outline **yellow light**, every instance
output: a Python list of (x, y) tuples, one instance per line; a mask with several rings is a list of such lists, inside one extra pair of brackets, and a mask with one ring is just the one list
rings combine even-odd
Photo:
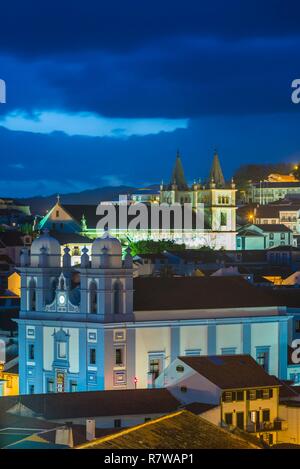
[(294, 170), (298, 170), (298, 166), (296, 164), (294, 167)]

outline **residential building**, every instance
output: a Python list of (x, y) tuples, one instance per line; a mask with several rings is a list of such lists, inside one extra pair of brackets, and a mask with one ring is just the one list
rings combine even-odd
[(133, 389), (129, 390), (117, 390), (86, 392), (40, 394), (30, 395), (22, 395), (15, 399), (4, 398), (2, 404), (6, 413), (34, 418), (38, 417), (49, 422), (56, 422), (59, 426), (67, 422), (71, 425), (86, 425), (87, 420), (93, 419), (95, 429), (117, 429), (135, 426), (177, 410), (181, 403), (166, 389)]
[(250, 183), (245, 193), (245, 203), (256, 203), (261, 205), (265, 205), (286, 197), (292, 195), (300, 195), (300, 181), (288, 182), (281, 182), (262, 181), (258, 182)]
[(284, 225), (278, 224), (248, 224), (238, 230), (236, 242), (238, 250), (253, 250), (266, 249), (278, 246), (295, 246), (296, 241), (294, 240), (292, 231)]
[(233, 351), (231, 348), (223, 348), (221, 356), (183, 356), (176, 359), (170, 365), (157, 379), (155, 385), (165, 387), (180, 401), (185, 404), (197, 402), (217, 405), (204, 415), (214, 424), (231, 428), (236, 428), (252, 433), (270, 445), (277, 443), (278, 433), (285, 430), (287, 426), (279, 417), (279, 381), (265, 371), (266, 367), (264, 354), (262, 354), (257, 363), (250, 355), (231, 355)]
[(176, 412), (125, 431), (79, 445), (77, 449), (98, 449), (102, 450), (125, 449), (148, 449), (155, 450), (168, 449), (172, 450), (201, 449), (261, 449), (260, 441), (249, 439), (246, 435), (242, 434), (236, 435), (215, 426), (201, 417), (194, 415), (191, 412), (184, 410)]

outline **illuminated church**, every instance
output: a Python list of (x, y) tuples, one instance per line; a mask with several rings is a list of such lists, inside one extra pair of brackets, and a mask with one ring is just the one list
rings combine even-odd
[[(194, 214), (200, 210), (200, 204), (204, 204), (204, 225), (200, 230), (196, 230), (194, 225), (181, 231), (161, 228), (157, 229), (139, 227), (134, 229), (122, 229), (118, 227), (110, 229), (111, 233), (119, 239), (135, 241), (151, 239), (156, 241), (168, 239), (173, 240), (178, 244), (184, 243), (188, 248), (196, 248), (207, 246), (216, 249), (236, 250), (236, 191), (234, 181), (226, 185), (217, 153), (215, 153), (208, 181), (204, 184), (197, 182), (189, 186), (186, 181), (180, 155), (177, 156), (170, 183), (166, 185), (161, 184), (159, 193), (155, 194), (144, 192), (132, 195), (127, 207), (136, 202), (144, 202), (151, 218), (151, 205), (159, 203), (172, 204), (176, 202), (180, 204), (188, 203), (192, 204)], [(38, 231), (46, 229), (53, 233), (74, 233), (94, 239), (98, 236), (97, 223), (102, 217), (96, 214), (97, 205), (62, 204), (59, 197), (57, 202), (40, 221), (34, 228)], [(118, 208), (118, 202), (112, 202)]]
[(199, 237), (195, 237), (192, 232), (190, 239), (186, 244), (190, 247), (199, 247), (199, 244), (218, 249), (225, 249), (232, 250), (236, 249), (236, 191), (234, 181), (226, 185), (218, 155), (215, 151), (212, 167), (207, 183), (203, 184), (195, 181), (191, 186), (187, 184), (181, 159), (178, 152), (170, 183), (167, 185), (162, 184), (160, 188), (160, 202), (172, 204), (176, 202), (182, 204), (187, 203), (191, 203), (196, 212), (200, 204), (204, 204), (204, 230)]
[(30, 252), (24, 247), (21, 257), (21, 306), (18, 320), (20, 394), (85, 391), (109, 389), (127, 389), (152, 387), (155, 380), (176, 357), (184, 355), (250, 354), (270, 373), (285, 379), (287, 375), (287, 357), (288, 335), (291, 317), (283, 306), (278, 305), (278, 299), (253, 286), (241, 277), (213, 277), (133, 278), (132, 256), (128, 250), (123, 259), (120, 241), (107, 233), (93, 241), (90, 251), (84, 247), (79, 266), (71, 266), (69, 247), (65, 248), (62, 257), (59, 242), (46, 232), (33, 241)]

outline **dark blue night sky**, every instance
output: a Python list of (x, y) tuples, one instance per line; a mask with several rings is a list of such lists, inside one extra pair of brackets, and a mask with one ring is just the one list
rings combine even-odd
[(114, 1), (12, 1), (1, 3), (0, 54), (0, 77), (7, 83), (7, 104), (0, 104), (0, 149), (1, 161), (0, 196), (22, 196), (69, 192), (108, 185), (146, 185), (169, 179), (177, 148), (181, 153), (187, 176), (190, 180), (207, 176), (214, 148), (218, 149), (226, 178), (242, 163), (259, 162), (300, 161), (300, 106), (291, 103), (291, 81), (300, 77), (300, 3), (296, 1), (199, 1), (140, 0)]

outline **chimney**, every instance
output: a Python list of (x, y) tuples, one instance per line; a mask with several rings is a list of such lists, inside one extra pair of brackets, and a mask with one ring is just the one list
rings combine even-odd
[(73, 432), (72, 427), (70, 422), (66, 422), (66, 424), (62, 427), (60, 427), (56, 429), (55, 440), (55, 444), (68, 446), (70, 447), (74, 447), (73, 434)]
[(87, 441), (91, 441), (91, 440), (95, 439), (95, 419), (87, 419), (86, 422), (86, 439)]

